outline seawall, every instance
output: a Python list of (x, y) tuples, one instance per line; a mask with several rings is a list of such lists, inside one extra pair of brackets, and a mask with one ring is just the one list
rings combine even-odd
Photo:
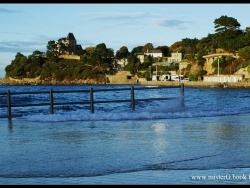
[(177, 86), (181, 84), (179, 83), (184, 83), (184, 86), (187, 87), (193, 87), (208, 88), (212, 87), (229, 88), (250, 88), (250, 82), (230, 82), (222, 83), (212, 82), (194, 81), (179, 82), (177, 81), (142, 81), (138, 84), (144, 85), (161, 86)]

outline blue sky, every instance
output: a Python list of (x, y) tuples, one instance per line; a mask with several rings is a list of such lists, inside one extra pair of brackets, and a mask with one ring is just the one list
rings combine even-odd
[(105, 43), (107, 48), (112, 48), (115, 52), (123, 46), (127, 46), (130, 52), (134, 47), (143, 46), (148, 43), (152, 43), (155, 48), (159, 46), (171, 46), (172, 44), (185, 38), (195, 39), (194, 38), (200, 39), (214, 33), (214, 20), (224, 15), (235, 18), (241, 25), (240, 30), (250, 26), (250, 4), (179, 4), (163, 4), (110, 4), (112, 3), (100, 4), (95, 3), (81, 4), (19, 4), (0, 4), (0, 78), (5, 77), (5, 67), (14, 59), (18, 51), (27, 56), (33, 53), (33, 51), (38, 50), (42, 52), (46, 52), (46, 46), (49, 40), (57, 40), (68, 35), (69, 32), (73, 33), (78, 43), (84, 48), (97, 45), (101, 43)]

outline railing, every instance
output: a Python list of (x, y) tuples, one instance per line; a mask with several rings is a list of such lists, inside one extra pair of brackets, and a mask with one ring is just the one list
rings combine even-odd
[[(89, 104), (91, 113), (94, 113), (94, 104), (101, 103), (111, 103), (130, 102), (131, 104), (131, 109), (135, 111), (135, 102), (138, 101), (143, 101), (162, 100), (166, 100), (173, 99), (173, 97), (150, 98), (140, 99), (135, 99), (135, 95), (134, 94), (135, 90), (143, 90), (150, 89), (148, 90), (167, 88), (165, 87), (161, 86), (157, 87), (149, 87), (137, 88), (135, 89), (133, 85), (131, 88), (101, 89), (96, 89), (94, 90), (91, 86), (90, 90), (74, 90), (58, 91), (54, 91), (51, 88), (49, 92), (44, 91), (40, 92), (10, 92), (8, 89), (7, 93), (0, 93), (0, 97), (6, 95), (7, 100), (6, 104), (0, 104), (0, 108), (7, 108), (7, 116), (5, 117), (9, 118), (13, 117), (12, 114), (12, 108), (18, 107), (39, 106), (49, 106), (50, 112), (50, 114), (54, 114), (54, 106), (59, 105), (64, 105), (85, 104)], [(11, 96), (16, 95), (29, 95), (32, 94), (49, 94), (49, 102), (47, 103), (23, 104), (12, 103)], [(94, 93), (97, 92), (119, 91), (121, 91), (122, 90), (130, 90), (130, 99), (108, 100), (94, 100)], [(57, 93), (89, 93), (89, 100), (85, 100), (74, 102), (54, 102), (54, 94)], [(182, 83), (181, 82), (180, 86), (172, 86), (166, 87), (169, 88), (180, 88), (181, 96), (184, 96), (184, 84)]]

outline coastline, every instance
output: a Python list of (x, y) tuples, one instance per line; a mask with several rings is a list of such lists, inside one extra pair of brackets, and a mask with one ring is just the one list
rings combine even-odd
[[(249, 81), (235, 82), (228, 82), (222, 83), (214, 82), (194, 81), (186, 81), (182, 82), (176, 81), (149, 81), (141, 80), (136, 83), (132, 82), (121, 81), (121, 82), (117, 81), (114, 83), (105, 83), (108, 84), (135, 84), (151, 86), (167, 86), (165, 87), (172, 86), (178, 86), (182, 83), (183, 83), (185, 87), (209, 88), (250, 88), (250, 83)], [(104, 83), (100, 83), (93, 80), (85, 80), (69, 81), (71, 82), (65, 81), (61, 82), (49, 81), (44, 81), (37, 79), (21, 79), (23, 80), (15, 79), (0, 79), (0, 85), (75, 85), (102, 84), (106, 84)]]

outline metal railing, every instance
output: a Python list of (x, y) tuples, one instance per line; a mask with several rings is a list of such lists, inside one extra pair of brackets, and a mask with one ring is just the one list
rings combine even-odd
[[(5, 117), (9, 118), (13, 117), (12, 114), (12, 108), (20, 107), (39, 106), (49, 106), (50, 112), (50, 114), (54, 114), (54, 106), (66, 105), (83, 104), (89, 104), (90, 106), (90, 112), (94, 114), (94, 104), (103, 103), (111, 103), (130, 102), (131, 104), (131, 109), (135, 111), (135, 102), (138, 101), (142, 101), (163, 100), (169, 100), (174, 98), (172, 97), (150, 98), (139, 99), (135, 99), (135, 90), (145, 90), (173, 88), (180, 88), (180, 92), (181, 96), (184, 96), (184, 84), (182, 83), (181, 82), (180, 86), (173, 86), (165, 87), (161, 86), (157, 87), (152, 87), (134, 88), (136, 87), (132, 86), (129, 88), (123, 88), (101, 89), (93, 89), (91, 86), (90, 90), (73, 90), (59, 91), (55, 91), (51, 88), (50, 91), (35, 92), (10, 92), (8, 89), (7, 93), (0, 93), (0, 97), (5, 95), (7, 100), (5, 104), (0, 104), (0, 108), (7, 108), (7, 116)], [(13, 103), (12, 98), (12, 96), (17, 95), (29, 95), (32, 94), (48, 94), (49, 96), (49, 102), (33, 103), (28, 103), (24, 104), (18, 103)], [(97, 92), (122, 91), (123, 90), (130, 90), (130, 99), (97, 100), (94, 100), (94, 93)], [(89, 100), (83, 100), (75, 102), (54, 102), (54, 94), (57, 93), (89, 93)]]

